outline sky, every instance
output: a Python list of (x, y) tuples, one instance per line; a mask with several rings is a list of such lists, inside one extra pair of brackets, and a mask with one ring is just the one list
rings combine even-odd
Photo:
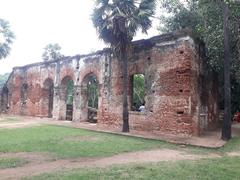
[[(50, 43), (58, 43), (62, 48), (61, 53), (67, 56), (79, 54), (86, 54), (103, 48), (107, 46), (102, 41), (98, 39), (95, 28), (92, 26), (91, 16), (94, 6), (94, 0), (0, 0), (0, 18), (9, 21), (12, 30), (16, 37), (12, 45), (10, 54), (7, 58), (0, 60), (0, 74), (3, 74), (7, 72), (11, 72), (13, 67), (20, 66), (42, 61), (43, 48)], [(140, 39), (145, 39), (160, 34), (157, 30), (158, 22), (154, 19), (153, 27), (148, 31), (148, 35), (144, 35), (139, 32), (135, 38), (135, 40)]]

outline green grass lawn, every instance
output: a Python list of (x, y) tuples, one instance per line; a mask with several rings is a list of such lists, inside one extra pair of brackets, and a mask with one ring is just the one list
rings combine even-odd
[(142, 139), (143, 138), (137, 138), (96, 132), (73, 128), (67, 127), (58, 126), (44, 125), (45, 126), (14, 129), (0, 129), (0, 152), (40, 152), (49, 153), (57, 158), (64, 158), (87, 157), (96, 157), (109, 156), (120, 153), (124, 152), (128, 152), (151, 149), (158, 148), (169, 148), (174, 149), (178, 147), (178, 146), (173, 145), (159, 141)]
[(0, 169), (11, 168), (13, 168), (25, 165), (27, 163), (29, 163), (25, 160), (20, 158), (9, 158), (3, 157), (5, 158), (0, 157)]
[[(227, 143), (225, 147), (217, 149), (200, 148), (189, 146), (182, 147), (182, 146), (170, 144), (165, 142), (125, 136), (102, 133), (62, 126), (48, 125), (41, 126), (15, 129), (0, 129), (0, 153), (9, 152), (26, 152), (47, 153), (56, 158), (98, 157), (109, 156), (125, 152), (130, 152), (142, 150), (157, 149), (163, 148), (172, 149), (176, 149), (197, 154), (208, 153), (220, 153), (224, 158), (199, 160), (195, 161), (189, 161), (166, 162), (155, 164), (148, 164), (134, 165), (118, 166), (102, 169), (97, 168), (93, 169), (82, 169), (65, 172), (57, 172), (50, 174), (45, 174), (34, 177), (30, 177), (30, 179), (104, 179), (185, 179), (240, 179), (240, 158), (232, 158), (225, 156), (225, 152), (240, 151), (240, 138), (234, 138)], [(23, 165), (26, 161), (19, 159), (9, 158), (11, 159), (0, 159), (0, 168), (16, 167)]]
[(240, 158), (231, 158), (223, 157), (225, 158), (210, 159), (206, 159), (194, 161), (189, 161), (165, 162), (154, 164), (129, 165), (123, 166), (117, 166), (109, 168), (101, 169), (97, 168), (91, 169), (82, 169), (65, 172), (58, 172), (50, 174), (45, 174), (38, 176), (27, 178), (34, 180), (46, 180), (44, 179), (53, 180), (79, 180), (77, 179), (86, 180), (90, 179), (93, 180), (112, 180), (116, 179), (125, 180), (127, 179), (132, 180), (146, 179), (147, 180), (194, 180), (207, 180), (205, 179), (214, 180), (240, 180)]
[(175, 145), (160, 141), (154, 140), (150, 140), (139, 138), (103, 133), (96, 132), (74, 128), (61, 126), (47, 125), (43, 125), (43, 126), (14, 129), (0, 129), (0, 152), (41, 152), (48, 153), (52, 155), (56, 158), (64, 158), (87, 157), (98, 157), (109, 156), (120, 153), (125, 152), (130, 152), (142, 150), (146, 150), (160, 148), (177, 149), (197, 154), (210, 153), (210, 152), (217, 153), (223, 153), (233, 151), (240, 151), (240, 138), (233, 138), (225, 147), (217, 149), (197, 148), (198, 147), (186, 146), (185, 148), (181, 148), (179, 145)]

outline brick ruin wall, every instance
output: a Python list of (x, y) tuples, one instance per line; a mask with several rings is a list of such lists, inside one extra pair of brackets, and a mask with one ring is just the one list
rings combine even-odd
[[(137, 74), (145, 74), (145, 106), (146, 110), (144, 113), (129, 111), (129, 117), (130, 129), (145, 131), (150, 133), (165, 132), (176, 134), (199, 135), (205, 131), (215, 128), (218, 123), (218, 109), (217, 96), (218, 88), (216, 79), (211, 72), (205, 72), (205, 66), (201, 43), (197, 43), (188, 34), (170, 34), (154, 37), (150, 39), (133, 42), (131, 49), (129, 49), (129, 107), (132, 107), (131, 101), (132, 95), (131, 88), (132, 84), (131, 80), (132, 75)], [(73, 108), (73, 121), (79, 122), (86, 121), (88, 112), (86, 96), (86, 84), (85, 79), (89, 74), (93, 74), (97, 77), (99, 94), (97, 117), (99, 124), (105, 124), (113, 126), (122, 126), (122, 63), (114, 57), (110, 50), (106, 49), (89, 55), (79, 55), (72, 57), (67, 57), (59, 61), (45, 62), (14, 68), (12, 73), (1, 93), (1, 110), (6, 113), (16, 115), (20, 115), (44, 117), (52, 117), (56, 119), (66, 119), (66, 82), (70, 80), (74, 81)], [(49, 106), (52, 97), (52, 107)]]

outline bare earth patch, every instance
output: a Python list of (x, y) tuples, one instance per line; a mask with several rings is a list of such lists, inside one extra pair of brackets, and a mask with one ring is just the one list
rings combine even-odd
[(18, 153), (0, 153), (0, 158), (20, 158), (24, 159), (30, 163), (28, 164), (37, 164), (42, 163), (47, 161), (51, 161), (54, 159), (51, 156), (45, 153), (37, 153), (25, 152), (22, 152)]
[(226, 154), (228, 155), (226, 156), (233, 157), (239, 157), (240, 156), (240, 152), (230, 152)]
[[(161, 150), (141, 151), (140, 152), (124, 153), (110, 157), (100, 158), (88, 158), (68, 159), (52, 161), (44, 161), (48, 158), (39, 154), (31, 153), (24, 154), (19, 153), (16, 155), (24, 157), (31, 159), (32, 163), (27, 165), (23, 167), (19, 167), (12, 169), (6, 169), (0, 170), (0, 175), (1, 179), (18, 179), (22, 177), (27, 177), (37, 175), (44, 173), (48, 173), (56, 171), (65, 170), (70, 170), (79, 168), (100, 167), (107, 167), (112, 165), (116, 165), (134, 163), (152, 163), (164, 161), (192, 160), (202, 159), (207, 158), (219, 158), (223, 156), (216, 154), (200, 155), (190, 154), (180, 151), (165, 149)], [(229, 154), (226, 155), (230, 156), (240, 156), (240, 152)]]

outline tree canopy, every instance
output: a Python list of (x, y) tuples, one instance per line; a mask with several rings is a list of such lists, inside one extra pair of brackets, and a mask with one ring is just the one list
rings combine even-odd
[(13, 33), (10, 29), (10, 27), (9, 22), (4, 20), (0, 18), (0, 59), (6, 58), (9, 54), (10, 53), (11, 47), (10, 47), (13, 42), (13, 40), (15, 37)]
[[(122, 36), (124, 33), (125, 41), (131, 41), (136, 34), (139, 29), (141, 29), (143, 33), (147, 33), (147, 30), (151, 27), (152, 23), (150, 18), (154, 15), (155, 5), (155, 0), (142, 0), (138, 1), (134, 0), (124, 0), (126, 1), (118, 0), (96, 0), (96, 6), (93, 12), (92, 19), (94, 25), (97, 30), (100, 39), (101, 39), (106, 43), (110, 44), (115, 47), (119, 47), (119, 44), (122, 40)], [(120, 18), (122, 22), (124, 20), (123, 24), (119, 24)]]
[[(161, 16), (163, 24), (161, 28), (162, 31), (171, 31), (184, 28), (189, 27), (205, 42), (207, 50), (207, 62), (210, 67), (219, 73), (220, 85), (222, 90), (220, 95), (221, 99), (221, 108), (224, 108), (224, 119), (222, 129), (222, 140), (229, 140), (231, 137), (231, 112), (234, 113), (240, 109), (240, 104), (238, 100), (236, 104), (236, 99), (239, 99), (239, 95), (240, 77), (240, 65), (239, 67), (240, 59), (240, 2), (235, 0), (191, 0), (187, 1), (177, 0), (162, 0), (162, 8), (165, 8), (170, 14), (170, 16)], [(231, 97), (231, 88), (233, 92)], [(230, 107), (234, 104), (233, 108)]]
[(55, 43), (56, 44), (50, 44), (52, 43), (48, 44), (44, 49), (44, 53), (43, 51), (42, 57), (44, 61), (50, 61), (57, 60), (63, 57), (63, 56), (60, 52), (61, 48), (59, 44)]
[[(187, 28), (191, 28), (194, 32), (198, 36), (205, 42), (207, 50), (208, 63), (215, 71), (221, 72), (223, 68), (223, 61), (224, 57), (223, 52), (224, 48), (223, 43), (224, 36), (223, 31), (223, 13), (221, 4), (221, 0), (191, 0), (187, 1), (177, 0), (161, 0), (161, 7), (167, 11), (168, 15), (161, 15), (161, 21), (163, 25), (159, 29), (163, 32), (167, 32)], [(228, 5), (231, 13), (229, 18), (230, 38), (230, 44), (232, 64), (232, 74), (240, 80), (240, 65), (239, 67), (240, 56), (240, 4), (233, 1), (228, 1)]]
[[(165, 9), (168, 14), (162, 15), (161, 20), (162, 24), (159, 29), (162, 32), (168, 32), (180, 29), (191, 28), (195, 34), (199, 37), (204, 41), (206, 46), (207, 60), (208, 65), (213, 69), (219, 73), (220, 85), (220, 93), (222, 94), (223, 88), (223, 72), (224, 62), (223, 64), (224, 56), (224, 44), (223, 21), (223, 10), (221, 6), (220, 0), (193, 0), (185, 1), (185, 3), (181, 0), (161, 0), (161, 8)], [(229, 35), (231, 59), (231, 76), (232, 88), (233, 96), (232, 94), (233, 113), (240, 110), (239, 96), (240, 76), (240, 3), (236, 3), (236, 1), (228, 1), (227, 5), (228, 5), (230, 11), (229, 22)], [(221, 94), (220, 99), (221, 97), (220, 105), (223, 109), (223, 97)]]

